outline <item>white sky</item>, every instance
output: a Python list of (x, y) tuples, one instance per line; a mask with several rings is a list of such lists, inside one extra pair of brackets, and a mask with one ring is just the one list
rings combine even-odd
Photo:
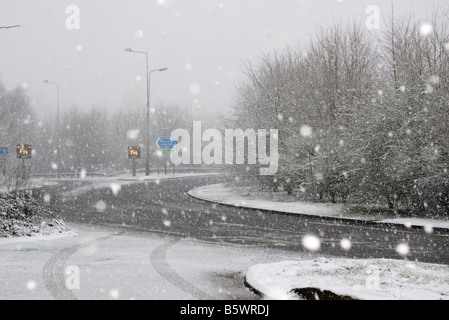
[[(124, 48), (151, 52), (150, 69), (168, 67), (168, 72), (152, 74), (151, 100), (153, 107), (155, 102), (170, 102), (210, 111), (224, 112), (232, 102), (235, 87), (243, 77), (241, 72), (243, 63), (260, 56), (262, 52), (306, 44), (319, 29), (337, 21), (358, 21), (364, 24), (368, 16), (365, 12), (368, 5), (378, 5), (383, 15), (390, 16), (391, 0), (167, 0), (0, 0), (0, 26), (21, 24), (21, 28), (0, 30), (0, 80), (10, 89), (17, 85), (25, 85), (33, 103), (43, 116), (51, 115), (55, 105), (55, 95), (54, 88), (42, 83), (43, 79), (61, 83), (61, 111), (66, 110), (74, 105), (84, 109), (94, 106), (106, 107), (115, 110), (146, 103), (145, 58), (141, 55), (124, 52)], [(447, 0), (393, 0), (397, 15), (409, 13), (423, 19), (437, 6), (448, 8)], [(77, 5), (80, 9), (81, 30), (68, 30), (66, 26), (66, 8), (70, 5)]]

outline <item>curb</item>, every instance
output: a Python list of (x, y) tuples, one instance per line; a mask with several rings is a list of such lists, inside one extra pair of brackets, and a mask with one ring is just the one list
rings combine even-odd
[[(327, 221), (337, 222), (346, 222), (355, 225), (380, 226), (393, 227), (398, 228), (402, 228), (406, 230), (420, 230), (424, 231), (426, 227), (417, 225), (413, 225), (408, 229), (404, 224), (400, 223), (383, 222), (353, 218), (343, 217), (335, 217), (318, 215), (314, 215), (303, 213), (297, 213), (267, 209), (250, 207), (238, 205), (235, 205), (219, 201), (217, 201), (206, 198), (193, 194), (194, 189), (187, 191), (186, 194), (195, 199), (210, 203), (212, 203), (230, 207), (263, 212), (274, 214), (293, 216), (299, 216), (307, 218), (319, 219)], [(445, 233), (449, 233), (449, 228), (433, 227), (433, 232)]]
[(161, 182), (166, 181), (179, 180), (195, 178), (201, 178), (212, 177), (217, 175), (219, 174), (203, 174), (205, 175), (194, 176), (174, 177), (158, 179), (146, 179), (138, 180), (140, 179), (135, 180), (127, 178), (117, 178), (118, 181), (133, 182), (143, 182), (141, 183), (148, 182), (153, 182), (157, 181)]

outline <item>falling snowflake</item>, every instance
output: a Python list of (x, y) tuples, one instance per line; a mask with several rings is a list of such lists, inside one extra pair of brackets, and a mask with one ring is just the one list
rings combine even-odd
[(127, 138), (131, 140), (135, 140), (138, 139), (140, 132), (139, 128), (134, 130), (129, 130), (127, 133)]
[(110, 188), (113, 193), (114, 197), (115, 195), (116, 197), (121, 190), (121, 185), (116, 183), (111, 183)]
[(312, 135), (313, 131), (311, 127), (307, 125), (302, 125), (304, 126), (301, 126), (300, 132), (301, 136), (305, 137), (305, 138), (313, 136)]
[(50, 204), (51, 198), (50, 194), (46, 193), (48, 194), (45, 194), (43, 198), (44, 202), (48, 204), (49, 202)]
[(190, 92), (195, 95), (199, 94), (201, 90), (201, 87), (197, 84), (195, 83), (191, 85), (190, 88)]
[(432, 234), (434, 230), (433, 226), (431, 225), (427, 225), (424, 227), (424, 231), (428, 234)]
[(433, 26), (429, 23), (425, 23), (420, 26), (420, 32), (422, 36), (429, 36), (433, 31)]
[(120, 295), (119, 296), (119, 291), (115, 289), (113, 289), (109, 291), (109, 296), (114, 299), (118, 299)]
[(167, 226), (167, 228), (171, 226), (171, 221), (167, 220), (166, 219), (163, 223), (166, 228)]
[(31, 280), (27, 282), (27, 286), (26, 284), (28, 290), (31, 291), (35, 290), (37, 286), (36, 282)]
[(95, 207), (97, 211), (98, 212), (102, 212), (106, 211), (107, 207), (107, 204), (103, 201), (98, 201), (95, 205)]
[(399, 255), (403, 257), (407, 257), (409, 255), (410, 251), (410, 249), (408, 245), (404, 243), (401, 244), (400, 244), (396, 247), (396, 251)]
[(319, 251), (321, 247), (321, 242), (319, 238), (313, 235), (307, 235), (303, 237), (302, 242), (303, 245), (305, 249), (314, 252)]
[(340, 241), (340, 245), (343, 250), (345, 251), (349, 251), (351, 249), (352, 245), (352, 244), (350, 240), (345, 238)]
[(144, 34), (142, 30), (138, 30), (136, 31), (135, 32), (135, 36), (138, 38), (142, 38)]

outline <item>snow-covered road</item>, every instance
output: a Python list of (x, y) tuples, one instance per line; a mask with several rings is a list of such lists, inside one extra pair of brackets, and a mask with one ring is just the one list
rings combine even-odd
[[(158, 181), (125, 182), (119, 185), (117, 181), (65, 182), (45, 190), (52, 199), (47, 205), (77, 230), (78, 234), (54, 240), (25, 239), (0, 241), (0, 299), (148, 299), (167, 300), (260, 299), (244, 286), (244, 277), (247, 270), (256, 265), (272, 264), (281, 261), (305, 261), (319, 258), (402, 259), (397, 246), (406, 246), (408, 259), (444, 264), (448, 263), (448, 234), (437, 230), (433, 233), (396, 226), (386, 226), (326, 219), (310, 216), (277, 214), (250, 209), (229, 207), (194, 199), (187, 195), (188, 190), (220, 180), (217, 176)], [(303, 241), (310, 236), (319, 243), (319, 250), (309, 250)]]
[(257, 299), (259, 298), (244, 286), (243, 280), (246, 270), (254, 264), (282, 260), (303, 259), (303, 255), (289, 251), (265, 249), (249, 246), (236, 246), (214, 244), (188, 239), (180, 239), (151, 235), (147, 233), (127, 232), (105, 227), (90, 227), (83, 225), (72, 225), (78, 234), (61, 238), (44, 240), (40, 238), (32, 239), (0, 240), (1, 261), (0, 266), (0, 300), (9, 299), (103, 299), (187, 300), (196, 299), (202, 300)]

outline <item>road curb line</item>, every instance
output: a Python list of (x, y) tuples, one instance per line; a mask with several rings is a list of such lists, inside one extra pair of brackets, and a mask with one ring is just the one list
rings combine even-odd
[[(418, 230), (425, 230), (426, 226), (412, 225), (409, 229), (405, 224), (401, 223), (382, 222), (352, 218), (344, 217), (334, 217), (330, 216), (314, 215), (303, 213), (298, 213), (282, 211), (261, 208), (257, 208), (231, 204), (221, 201), (213, 200), (193, 194), (195, 193), (192, 192), (198, 188), (190, 190), (185, 193), (191, 197), (198, 200), (230, 207), (264, 212), (275, 214), (287, 215), (292, 216), (300, 216), (308, 218), (325, 220), (329, 221), (340, 222), (347, 222), (351, 223), (355, 225), (359, 224), (374, 226), (401, 227), (407, 230), (413, 229)], [(449, 233), (449, 228), (433, 227), (433, 231), (436, 231), (442, 233)]]

